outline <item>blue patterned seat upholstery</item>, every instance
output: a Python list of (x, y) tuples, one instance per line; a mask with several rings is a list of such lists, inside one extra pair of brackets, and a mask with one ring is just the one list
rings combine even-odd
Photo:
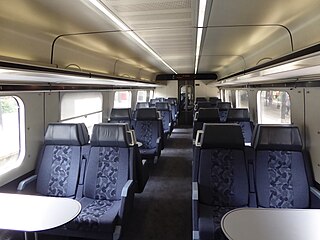
[(231, 103), (229, 102), (219, 102), (218, 101), (217, 106), (219, 109), (220, 122), (226, 122), (228, 113), (228, 110), (231, 109)]
[(112, 108), (110, 116), (110, 122), (113, 123), (127, 123), (130, 128), (132, 128), (133, 125), (132, 120), (132, 116), (131, 109), (129, 108)]
[(161, 119), (159, 120), (157, 112), (155, 108), (150, 108), (146, 109), (138, 109), (137, 111), (135, 125), (135, 129), (137, 141), (142, 143), (142, 146), (139, 148), (142, 158), (150, 159), (154, 159), (156, 157), (160, 157), (161, 152), (161, 148), (163, 139), (161, 138), (162, 134), (162, 123)]
[(249, 112), (247, 108), (234, 108), (228, 110), (227, 119), (226, 121), (229, 123), (236, 123), (240, 125), (242, 130), (243, 136), (246, 144), (247, 143), (251, 143), (253, 130), (253, 123), (250, 121)]
[(133, 170), (133, 147), (132, 143), (133, 139), (128, 140), (128, 127), (124, 124), (96, 124), (93, 129), (90, 152), (88, 158), (83, 183), (82, 193), (79, 201), (82, 207), (80, 214), (71, 222), (67, 226), (67, 230), (66, 235), (103, 239), (113, 239), (118, 232), (116, 231), (126, 223), (127, 216), (132, 204), (134, 189), (133, 182), (130, 178)]
[(84, 124), (62, 123), (50, 123), (47, 128), (43, 146), (38, 157), (37, 169), (36, 170), (36, 175), (30, 177), (19, 184), (18, 190), (23, 190), (26, 184), (36, 179), (36, 190), (37, 194), (49, 196), (68, 197), (75, 197), (82, 158), (82, 146), (88, 143), (89, 138), (87, 129)]
[(244, 142), (240, 126), (236, 124), (211, 124), (205, 123), (203, 127), (203, 132), (201, 137), (196, 144), (195, 152), (193, 182), (193, 231), (194, 239), (209, 240), (226, 239), (220, 228), (220, 223), (221, 219), (226, 212), (238, 207), (247, 207), (249, 204), (249, 186), (244, 147)]
[(197, 132), (197, 131), (202, 129), (204, 123), (219, 123), (220, 121), (219, 112), (217, 108), (200, 108), (194, 120), (193, 125), (193, 139), (195, 140)]
[(177, 124), (178, 116), (178, 111), (177, 100), (174, 98), (168, 98), (167, 101), (170, 105), (172, 115), (172, 119), (175, 126)]
[(157, 103), (156, 104), (156, 110), (159, 112), (162, 119), (163, 129), (165, 134), (167, 135), (171, 134), (171, 133), (173, 129), (173, 122), (171, 110), (169, 104), (166, 102), (159, 102)]
[(309, 208), (310, 204), (309, 191), (309, 184), (306, 166), (302, 151), (302, 142), (298, 127), (291, 125), (261, 125), (257, 128), (254, 143), (254, 147), (256, 152), (255, 169), (255, 175), (257, 194), (257, 203), (259, 207), (274, 208)]

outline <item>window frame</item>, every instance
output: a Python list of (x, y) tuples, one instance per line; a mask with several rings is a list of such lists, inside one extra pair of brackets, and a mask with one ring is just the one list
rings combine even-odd
[(15, 169), (20, 166), (23, 162), (25, 158), (26, 152), (26, 137), (25, 130), (26, 132), (25, 123), (26, 119), (25, 114), (25, 105), (22, 99), (19, 97), (15, 95), (0, 95), (0, 98), (7, 97), (11, 97), (16, 101), (18, 112), (17, 110), (18, 121), (19, 131), (18, 129), (19, 137), (19, 146), (18, 157), (14, 160), (15, 161), (11, 160), (9, 165), (9, 163), (3, 164), (5, 165), (0, 168), (0, 175), (6, 174), (7, 173)]
[[(291, 99), (290, 94), (288, 90), (278, 89), (262, 89), (257, 91), (256, 95), (257, 107), (257, 118), (258, 124), (292, 124), (291, 105)], [(277, 121), (267, 122), (263, 120), (263, 113), (261, 112), (270, 102), (271, 101), (272, 107), (274, 104), (274, 100), (276, 100), (276, 107), (280, 112), (280, 116), (279, 121)], [(282, 98), (282, 97), (280, 93), (285, 93), (288, 97), (289, 106), (289, 110), (287, 112), (287, 100), (285, 99), (286, 100), (281, 99), (281, 102), (279, 103), (278, 97)], [(267, 92), (272, 93), (271, 99), (267, 104)], [(262, 104), (262, 101), (261, 96), (262, 92), (265, 92), (265, 97), (264, 95), (265, 100)], [(279, 93), (276, 99), (274, 99), (274, 95), (276, 95), (272, 92), (278, 92)], [(286, 115), (289, 115), (289, 122), (286, 121)], [(285, 109), (283, 109), (283, 103), (285, 103)], [(283, 119), (283, 115), (284, 113), (284, 117)], [(264, 103), (263, 107), (262, 106)], [(284, 111), (286, 112), (281, 112)]]

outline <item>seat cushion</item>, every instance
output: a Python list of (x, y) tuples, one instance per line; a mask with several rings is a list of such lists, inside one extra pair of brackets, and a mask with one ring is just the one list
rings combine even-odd
[(199, 204), (199, 220), (198, 225), (199, 223), (199, 229), (200, 239), (203, 240), (227, 240), (227, 239), (223, 233), (221, 227), (220, 223), (223, 216), (228, 212), (236, 208), (234, 207), (209, 206), (203, 204)]
[(113, 232), (116, 224), (117, 223), (118, 213), (120, 209), (120, 201), (96, 200), (84, 197), (79, 201), (81, 205), (81, 211), (79, 215), (71, 222), (67, 224), (67, 228), (85, 231), (111, 232)]

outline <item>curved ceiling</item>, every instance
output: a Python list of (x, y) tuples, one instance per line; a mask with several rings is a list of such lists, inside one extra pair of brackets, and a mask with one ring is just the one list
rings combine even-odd
[[(82, 71), (90, 71), (136, 79), (153, 80), (156, 74), (172, 74), (172, 70), (151, 53), (134, 41), (125, 31), (121, 29), (99, 10), (88, 0), (12, 0), (8, 1), (0, 1), (0, 57), (20, 60), (31, 61), (40, 65), (51, 65), (61, 68), (75, 68)], [(267, 1), (237, 0), (207, 0), (204, 29), (199, 58), (198, 73), (209, 73), (216, 72), (220, 78), (228, 76), (267, 62), (288, 54), (319, 43), (320, 39), (320, 16), (318, 12), (320, 5), (320, 0), (295, 0), (287, 1), (271, 0)], [(193, 73), (195, 68), (197, 30), (198, 0), (99, 0), (110, 10), (138, 36), (149, 47), (167, 64), (178, 73)]]

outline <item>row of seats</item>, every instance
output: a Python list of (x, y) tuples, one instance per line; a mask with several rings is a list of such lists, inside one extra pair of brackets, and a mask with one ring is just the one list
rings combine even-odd
[(164, 148), (167, 139), (173, 131), (174, 126), (177, 122), (178, 112), (173, 109), (177, 109), (177, 103), (176, 99), (171, 98), (167, 99), (159, 99), (154, 103), (156, 107), (150, 107), (150, 102), (138, 102), (135, 110), (133, 114), (131, 114), (131, 109), (118, 109), (114, 108), (112, 109), (109, 122), (115, 122), (128, 123), (131, 128), (135, 130), (137, 140), (141, 145), (139, 148), (141, 156), (145, 159), (154, 161), (155, 163), (160, 156), (161, 152)]
[(226, 117), (229, 109), (231, 109), (231, 103), (229, 102), (217, 102), (217, 104), (214, 104), (210, 102), (200, 102), (197, 104), (195, 104), (194, 109), (193, 116), (196, 117), (197, 112), (202, 108), (206, 109), (209, 108), (218, 108), (219, 110), (220, 121), (223, 122), (226, 120)]
[(74, 198), (80, 202), (82, 208), (80, 214), (71, 222), (61, 227), (48, 231), (44, 233), (61, 235), (100, 239), (118, 239), (121, 234), (121, 230), (126, 224), (127, 219), (133, 205), (134, 193), (142, 191), (149, 177), (144, 165), (142, 162), (134, 135), (134, 131), (129, 129), (127, 123), (119, 124), (107, 123), (94, 125), (90, 143), (87, 129), (84, 124), (53, 123), (48, 125), (43, 146), (39, 155), (37, 168), (35, 174), (21, 182), (18, 187), (19, 191), (26, 190), (28, 184), (35, 181), (35, 193), (41, 195)]
[(196, 97), (196, 102), (195, 100), (196, 104), (198, 102), (207, 102), (205, 101), (213, 102), (222, 101), (217, 97), (208, 97), (210, 98), (204, 97)]
[(150, 102), (138, 102), (136, 106), (136, 111), (137, 109), (146, 108), (156, 108), (159, 112), (163, 120), (163, 126), (170, 134), (172, 131), (173, 127), (177, 124), (178, 120), (179, 111), (178, 110), (177, 100), (172, 98), (171, 98), (161, 101), (155, 102), (151, 101), (156, 99), (151, 99)]
[(233, 209), (241, 207), (286, 208), (320, 208), (319, 192), (313, 186), (313, 180), (308, 159), (306, 159), (298, 127), (291, 125), (258, 125), (255, 129), (252, 143), (253, 147), (246, 147), (240, 125), (236, 124), (206, 124), (198, 134), (201, 135), (196, 143), (193, 167), (193, 239), (226, 239), (220, 227), (220, 222), (223, 215)]
[(251, 141), (253, 129), (253, 124), (250, 120), (249, 111), (245, 108), (231, 108), (226, 111), (226, 115), (225, 119), (222, 119), (221, 114), (221, 110), (217, 108), (200, 108), (198, 112), (196, 113), (193, 124), (193, 140), (195, 141), (197, 131), (202, 129), (204, 123), (225, 123), (223, 122), (232, 123), (238, 123), (241, 127), (244, 139), (245, 139), (245, 143), (250, 143)]

